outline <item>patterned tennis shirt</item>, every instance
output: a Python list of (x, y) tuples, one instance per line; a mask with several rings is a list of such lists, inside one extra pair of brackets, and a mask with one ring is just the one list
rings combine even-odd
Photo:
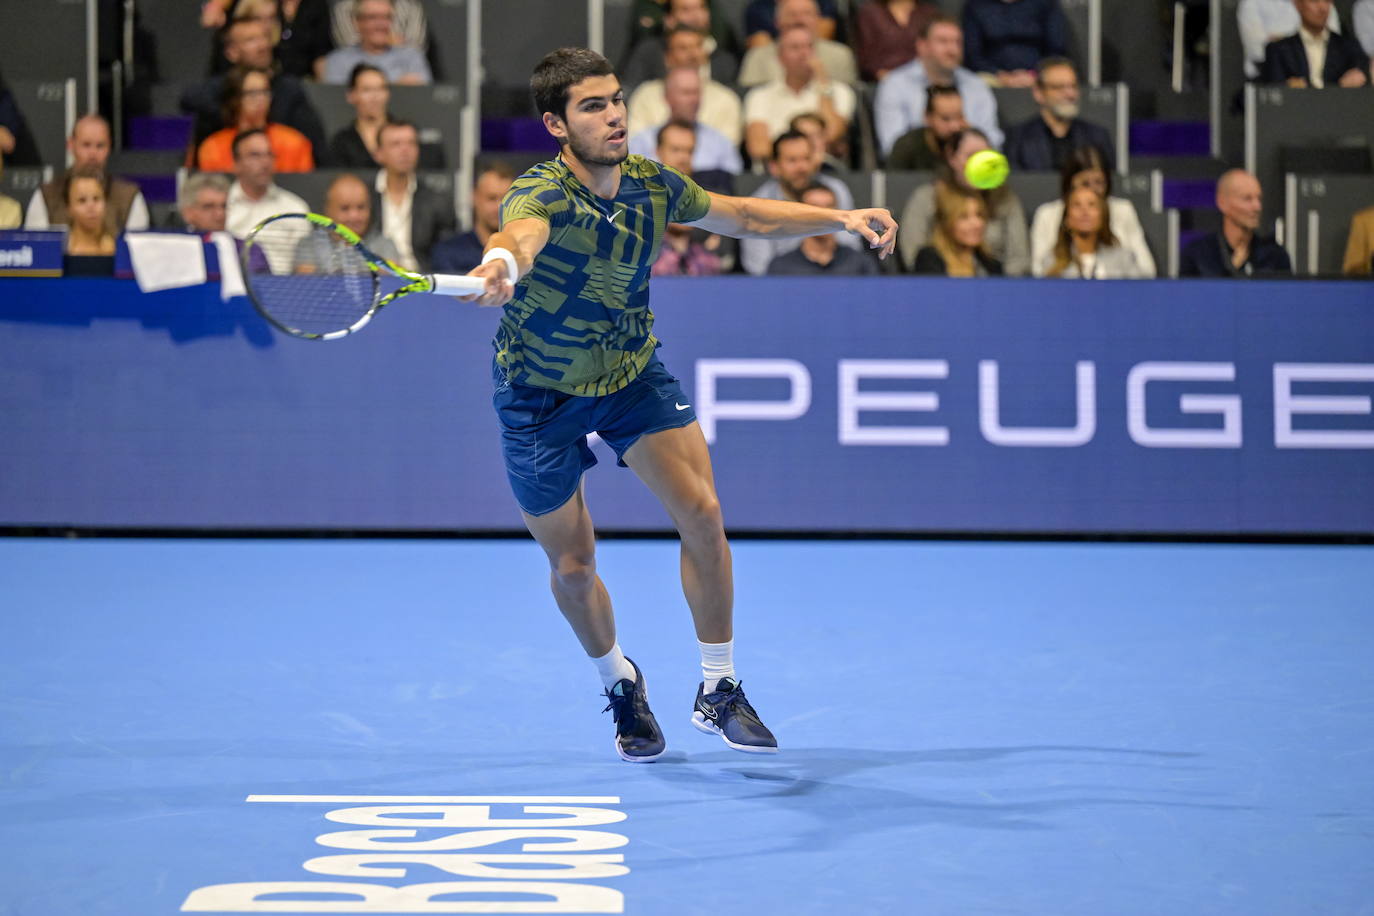
[(711, 206), (707, 192), (681, 172), (639, 155), (629, 155), (622, 164), (618, 194), (612, 201), (596, 197), (559, 158), (538, 164), (517, 179), (502, 202), (502, 226), (519, 219), (537, 218), (550, 224), (550, 237), (504, 310), (494, 343), (497, 362), (514, 382), (581, 396), (604, 396), (627, 386), (647, 365), (657, 345), (649, 302), (649, 278), (663, 239), (666, 224), (692, 222), (704, 216)]

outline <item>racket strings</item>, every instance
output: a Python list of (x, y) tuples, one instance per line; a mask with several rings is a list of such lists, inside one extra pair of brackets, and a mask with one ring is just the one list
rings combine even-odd
[(365, 319), (376, 301), (377, 280), (366, 258), (353, 246), (328, 229), (301, 218), (280, 218), (258, 228), (245, 252), (245, 280), (256, 302), (274, 321), (290, 330), (308, 335), (320, 335), (350, 329)]

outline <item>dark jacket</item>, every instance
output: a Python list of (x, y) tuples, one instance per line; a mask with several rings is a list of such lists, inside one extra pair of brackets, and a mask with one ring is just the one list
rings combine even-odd
[[(932, 275), (949, 275), (946, 263), (935, 246), (925, 246), (917, 253), (913, 267), (913, 273)], [(998, 260), (975, 250), (975, 276), (1000, 276), (1004, 273), (1002, 265)]]
[(1237, 269), (1232, 262), (1232, 250), (1223, 233), (1219, 232), (1196, 239), (1185, 248), (1181, 255), (1179, 275), (1186, 277), (1239, 277), (1264, 276), (1279, 277), (1293, 275), (1288, 252), (1271, 237), (1255, 235), (1251, 242), (1247, 261)]
[[(1306, 53), (1300, 33), (1267, 44), (1258, 82), (1274, 84), (1281, 84), (1296, 76), (1311, 81)], [(1322, 78), (1325, 87), (1337, 87), (1341, 76), (1351, 69), (1360, 69), (1368, 74), (1370, 60), (1356, 40), (1334, 32), (1329, 32)]]
[(478, 240), (475, 232), (470, 231), (462, 234), (451, 236), (435, 244), (431, 251), (432, 270), (437, 273), (458, 274), (465, 274), (480, 264), (484, 254), (484, 244)]
[(1067, 22), (1057, 0), (1020, 0), (1011, 4), (1000, 0), (965, 0), (961, 15), (965, 49), (963, 66), (975, 72), (993, 72), (1004, 70), (1035, 69), (1042, 58), (1066, 54), (1068, 30)]
[[(1010, 129), (1007, 134), (1005, 149), (1011, 167), (1018, 170), (1057, 171), (1063, 167), (1065, 156), (1057, 154), (1056, 139), (1041, 115), (1037, 115), (1031, 119)], [(1115, 148), (1107, 129), (1077, 117), (1072, 122), (1064, 140), (1068, 142), (1060, 149), (1069, 150), (1094, 145), (1101, 151), (1109, 172), (1115, 170)]]
[[(318, 114), (311, 104), (299, 79), (285, 74), (278, 74), (272, 81), (272, 100), (268, 116), (268, 122), (286, 125), (299, 131), (311, 141), (316, 167), (332, 166), (322, 123)], [(209, 135), (224, 126), (221, 111), (224, 75), (212, 77), (190, 88), (183, 94), (180, 102), (182, 111), (195, 117), (192, 145), (195, 149)]]
[[(428, 273), (431, 269), (431, 255), (433, 246), (437, 240), (453, 233), (456, 229), (456, 218), (452, 200), (433, 191), (420, 182), (416, 188), (411, 208), (411, 245), (421, 270)], [(375, 189), (375, 185), (369, 184), (369, 194), (371, 199), (372, 229), (380, 230), (383, 210), (380, 196)]]

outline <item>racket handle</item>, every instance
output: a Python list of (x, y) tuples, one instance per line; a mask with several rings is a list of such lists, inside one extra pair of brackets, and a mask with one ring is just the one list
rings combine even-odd
[(434, 274), (429, 276), (432, 287), (432, 292), (439, 295), (458, 296), (468, 296), (481, 293), (485, 288), (485, 280), (480, 277), (446, 274)]

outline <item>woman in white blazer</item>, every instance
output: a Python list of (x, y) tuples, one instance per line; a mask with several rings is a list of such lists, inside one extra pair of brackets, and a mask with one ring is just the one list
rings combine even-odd
[(1032, 273), (1036, 276), (1044, 276), (1045, 265), (1050, 263), (1064, 215), (1064, 202), (1072, 191), (1080, 187), (1090, 187), (1107, 200), (1109, 223), (1120, 247), (1131, 254), (1142, 277), (1152, 278), (1157, 276), (1157, 269), (1134, 206), (1129, 200), (1111, 196), (1111, 177), (1100, 152), (1095, 147), (1083, 147), (1074, 151), (1066, 163), (1062, 174), (1060, 199), (1041, 204), (1034, 212), (1030, 233)]

